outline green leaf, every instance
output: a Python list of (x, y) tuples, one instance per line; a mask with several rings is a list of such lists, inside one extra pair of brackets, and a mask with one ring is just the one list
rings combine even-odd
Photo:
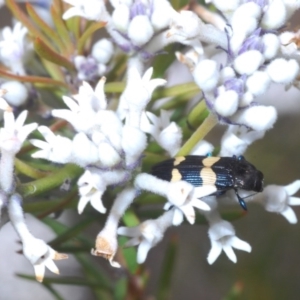
[(31, 18), (36, 24), (39, 29), (56, 45), (56, 47), (62, 51), (65, 49), (64, 45), (56, 31), (51, 28), (37, 13), (31, 4), (27, 3), (26, 4), (26, 8), (28, 13)]
[(164, 260), (161, 268), (161, 272), (159, 280), (159, 285), (158, 289), (157, 298), (159, 300), (163, 300), (170, 299), (171, 280), (172, 278), (173, 271), (176, 264), (176, 260), (177, 250), (178, 241), (176, 237), (173, 237), (170, 242), (168, 246), (164, 256)]
[(73, 72), (76, 70), (72, 62), (71, 62), (63, 56), (60, 55), (47, 46), (40, 38), (36, 38), (34, 41), (34, 48), (37, 53), (43, 58), (57, 65), (64, 67), (70, 71)]
[(120, 279), (119, 279), (116, 284), (114, 290), (114, 300), (122, 300), (126, 299), (127, 293), (127, 289), (128, 283), (126, 278), (124, 277)]
[(25, 197), (32, 196), (36, 196), (42, 194), (60, 186), (64, 183), (66, 179), (71, 180), (79, 177), (84, 171), (78, 166), (73, 164), (67, 164), (58, 171), (51, 174), (51, 175), (28, 183), (22, 184), (17, 187), (18, 192), (22, 194), (24, 198)]
[(85, 30), (79, 39), (77, 45), (77, 49), (79, 54), (82, 54), (84, 50), (84, 48), (88, 39), (91, 38), (92, 38), (92, 34), (97, 30), (104, 27), (106, 24), (106, 22), (95, 22)]

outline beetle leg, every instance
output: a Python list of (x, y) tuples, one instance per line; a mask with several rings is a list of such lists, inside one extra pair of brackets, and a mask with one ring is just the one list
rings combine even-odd
[(247, 211), (247, 207), (246, 203), (243, 198), (240, 197), (236, 189), (235, 191), (236, 195), (238, 199), (239, 203), (244, 210)]

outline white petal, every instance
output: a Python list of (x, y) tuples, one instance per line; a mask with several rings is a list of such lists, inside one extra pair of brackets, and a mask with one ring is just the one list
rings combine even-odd
[(18, 138), (21, 143), (23, 143), (26, 139), (29, 134), (36, 129), (37, 129), (38, 125), (37, 123), (30, 123), (32, 124), (28, 124), (21, 128), (19, 132), (18, 133)]
[(201, 210), (210, 211), (211, 209), (209, 205), (203, 201), (198, 199), (193, 199), (191, 203), (191, 205)]
[(179, 209), (175, 208), (174, 211), (173, 220), (172, 222), (174, 226), (176, 226), (180, 225), (183, 221), (184, 220), (182, 211)]
[(128, 247), (136, 246), (140, 244), (141, 242), (141, 237), (135, 237), (127, 241), (124, 245), (125, 248)]
[(62, 97), (64, 102), (72, 112), (76, 112), (76, 113), (80, 111), (80, 107), (79, 106), (73, 99), (69, 97), (64, 96)]
[(117, 232), (119, 235), (123, 235), (129, 237), (136, 237), (140, 235), (140, 230), (138, 226), (134, 227), (119, 227), (117, 231)]
[(300, 180), (297, 180), (292, 183), (286, 186), (284, 186), (284, 188), (288, 194), (289, 195), (294, 195), (300, 188)]
[(252, 248), (251, 248), (250, 244), (249, 244), (246, 242), (242, 240), (235, 236), (233, 236), (230, 240), (230, 242), (231, 246), (237, 249), (248, 252), (251, 252)]
[(34, 265), (34, 269), (36, 278), (37, 281), (42, 282), (44, 277), (45, 271), (45, 266), (42, 264), (38, 264), (40, 265)]
[(236, 255), (235, 254), (231, 246), (229, 246), (225, 245), (224, 247), (223, 245), (223, 249), (227, 256), (232, 262), (236, 263), (237, 261)]
[(59, 270), (56, 265), (53, 261), (52, 259), (47, 259), (44, 263), (47, 268), (52, 272), (56, 274), (59, 274)]
[(81, 197), (78, 203), (77, 210), (78, 208), (78, 214), (81, 214), (83, 211), (85, 207), (90, 200), (90, 198), (88, 197)]
[[(104, 207), (100, 197), (99, 193), (94, 193), (96, 194), (92, 196), (90, 200), (90, 202), (93, 207), (94, 208), (101, 213), (106, 213), (106, 208)], [(101, 194), (102, 196), (102, 193)]]
[(212, 240), (211, 241), (212, 246), (207, 258), (207, 260), (209, 264), (213, 264), (222, 252), (222, 248), (219, 242), (216, 242)]
[(295, 213), (292, 208), (288, 206), (285, 210), (281, 212), (281, 216), (282, 215), (286, 218), (288, 222), (292, 224), (296, 224), (297, 222), (297, 217)]
[(15, 124), (17, 129), (18, 129), (22, 128), (23, 124), (24, 124), (27, 117), (28, 111), (26, 110), (24, 111), (20, 114), (16, 120)]
[(296, 197), (289, 197), (288, 204), (291, 205), (300, 205), (300, 198)]
[(205, 186), (203, 186), (194, 188), (194, 192), (193, 196), (196, 198), (201, 198), (205, 196), (207, 196), (213, 194), (217, 190), (215, 186), (211, 186), (207, 185)]
[(180, 208), (188, 221), (190, 224), (194, 224), (195, 222), (195, 213), (194, 208), (190, 205), (183, 205), (185, 206), (181, 206)]
[(146, 258), (148, 253), (151, 248), (152, 245), (147, 240), (143, 240), (139, 246), (138, 248), (137, 255), (137, 262), (140, 264), (145, 262)]

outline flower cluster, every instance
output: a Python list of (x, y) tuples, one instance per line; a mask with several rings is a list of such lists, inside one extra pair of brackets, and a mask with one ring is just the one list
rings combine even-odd
[[(79, 194), (78, 213), (82, 214), (89, 204), (102, 215), (107, 212), (104, 194), (110, 187), (118, 187), (104, 226), (98, 233), (92, 255), (105, 257), (114, 268), (122, 266), (114, 259), (118, 248), (118, 234), (130, 237), (126, 246), (138, 246), (137, 257), (138, 264), (144, 262), (150, 249), (160, 242), (168, 228), (182, 224), (185, 219), (191, 224), (195, 223), (197, 210), (204, 215), (209, 226), (208, 233), (211, 245), (207, 260), (210, 265), (216, 260), (223, 250), (231, 261), (237, 261), (233, 248), (250, 252), (251, 245), (237, 237), (233, 226), (227, 221), (222, 220), (218, 210), (219, 203), (237, 203), (236, 188), (220, 195), (215, 184), (194, 185), (180, 178), (170, 182), (141, 171), (144, 157), (153, 144), (159, 145), (160, 152), (174, 158), (183, 148), (184, 133), (178, 122), (172, 121), (173, 110), (158, 110), (151, 101), (155, 90), (165, 85), (168, 80), (157, 78), (152, 79), (154, 69), (148, 65), (153, 57), (162, 54), (165, 46), (174, 43), (180, 43), (186, 47), (184, 53), (176, 53), (177, 59), (189, 68), (196, 84), (201, 90), (209, 115), (202, 124), (211, 120), (223, 124), (227, 129), (221, 140), (218, 156), (240, 156), (255, 141), (262, 138), (267, 130), (273, 127), (277, 117), (276, 109), (272, 106), (265, 106), (260, 97), (266, 93), (272, 84), (281, 84), (288, 88), (293, 85), (299, 88), (299, 32), (280, 32), (283, 26), (300, 6), (300, 1), (271, 0), (233, 1), (214, 0), (205, 2), (212, 2), (221, 14), (209, 12), (206, 8), (195, 4), (192, 10), (175, 11), (168, 0), (110, 0), (111, 12), (107, 9), (105, 0), (64, 0), (66, 9), (60, 17), (65, 20), (78, 16), (91, 22), (103, 22), (111, 39), (101, 39), (81, 52), (72, 45), (64, 48), (64, 42), (58, 44), (64, 51), (42, 61), (44, 66), (53, 77), (52, 85), (67, 74), (62, 86), (70, 88), (62, 97), (64, 108), (51, 109), (51, 118), (62, 119), (72, 126), (73, 130), (70, 136), (57, 134), (47, 126), (35, 123), (24, 125), (28, 111), (23, 111), (16, 118), (12, 108), (22, 108), (31, 94), (36, 91), (31, 85), (13, 81), (2, 81), (0, 107), (4, 112), (4, 126), (0, 131), (0, 214), (7, 213), (23, 244), (23, 253), (34, 267), (37, 280), (42, 281), (46, 267), (55, 273), (59, 272), (52, 260), (64, 259), (67, 255), (57, 253), (43, 241), (34, 237), (27, 228), (22, 208), (22, 196), (16, 193), (16, 184), (14, 174), (14, 159), (29, 134), (37, 128), (43, 139), (30, 139), (31, 144), (37, 148), (31, 157), (61, 164), (73, 163), (85, 170), (77, 182)], [(0, 43), (0, 60), (10, 74), (31, 82), (26, 62), (33, 45), (26, 39), (27, 29), (17, 22), (14, 28), (3, 28)], [(239, 191), (242, 198), (260, 203), (270, 212), (281, 213), (292, 225), (298, 221), (290, 205), (300, 205), (300, 199), (292, 196), (300, 189), (300, 180), (286, 186), (268, 185), (262, 192), (252, 195), (247, 191)], [(142, 191), (147, 191), (167, 198), (163, 214), (155, 219), (145, 220), (135, 227), (118, 227), (123, 214)], [(106, 74), (110, 71), (115, 52), (122, 50), (128, 57), (126, 68), (126, 84), (119, 97), (107, 98), (105, 92)], [(192, 154), (204, 156), (218, 148), (199, 138), (187, 151)], [(47, 59), (53, 63), (61, 62), (66, 69), (46, 64)], [(44, 51), (53, 54), (53, 50), (40, 45)], [(207, 22), (205, 24), (195, 12)]]

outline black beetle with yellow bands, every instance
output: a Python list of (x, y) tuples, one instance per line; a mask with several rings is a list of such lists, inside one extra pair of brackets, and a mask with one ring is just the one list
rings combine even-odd
[(261, 192), (263, 189), (263, 173), (257, 169), (242, 156), (224, 157), (202, 156), (197, 156), (189, 155), (163, 161), (153, 166), (151, 174), (163, 180), (174, 182), (182, 180), (187, 182), (196, 187), (207, 185), (215, 186), (216, 190), (214, 194), (219, 195), (231, 189), (235, 191), (237, 197), (240, 204), (244, 210), (248, 210), (245, 202), (238, 194), (237, 190), (241, 189), (249, 191)]

